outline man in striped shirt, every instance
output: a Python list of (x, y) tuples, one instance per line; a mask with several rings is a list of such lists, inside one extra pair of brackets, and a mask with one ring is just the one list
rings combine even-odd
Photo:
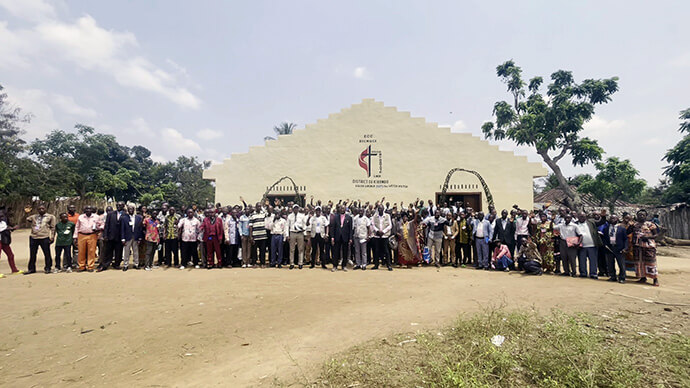
[(251, 239), (251, 244), (256, 251), (256, 259), (263, 269), (265, 266), (265, 260), (267, 244), (268, 240), (265, 225), (266, 214), (262, 208), (260, 203), (256, 203), (255, 212), (249, 216), (249, 235)]

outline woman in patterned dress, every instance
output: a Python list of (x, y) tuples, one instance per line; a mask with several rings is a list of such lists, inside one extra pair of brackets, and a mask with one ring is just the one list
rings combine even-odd
[(659, 286), (657, 267), (655, 237), (657, 233), (657, 226), (652, 222), (647, 220), (647, 213), (644, 209), (637, 212), (636, 222), (628, 229), (628, 233), (632, 232), (633, 238), (633, 243), (632, 248), (636, 274), (640, 278), (637, 283), (646, 283), (647, 278), (653, 279), (653, 286)]
[(542, 261), (542, 267), (545, 272), (550, 272), (554, 270), (554, 245), (553, 241), (554, 233), (553, 223), (549, 221), (547, 215), (543, 212), (539, 214), (540, 221), (536, 228), (535, 235), (535, 239)]
[(419, 245), (416, 236), (419, 229), (419, 223), (416, 216), (412, 221), (408, 221), (408, 217), (406, 213), (403, 213), (402, 218), (402, 237), (399, 243), (398, 251), (399, 253), (399, 264), (405, 266), (410, 267), (417, 264), (421, 261), (421, 256), (418, 249)]

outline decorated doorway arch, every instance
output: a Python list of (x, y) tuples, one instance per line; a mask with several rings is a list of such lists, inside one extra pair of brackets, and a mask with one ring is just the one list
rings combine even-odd
[(300, 206), (304, 206), (304, 202), (302, 197), (299, 193), (298, 187), (292, 178), (288, 176), (284, 176), (278, 180), (267, 189), (262, 198), (262, 203), (264, 203), (269, 196), (270, 192), (284, 180), (289, 180), (292, 185), (295, 192), (295, 197), (294, 202)]
[(493, 198), (489, 188), (485, 181), (479, 173), (475, 171), (462, 168), (452, 168), (448, 173), (445, 179), (442, 189), (441, 196), (441, 200), (445, 202), (448, 189), (449, 182), (454, 173), (459, 172), (466, 172), (474, 175), (478, 178), (486, 196), (487, 202), (489, 206), (494, 206)]

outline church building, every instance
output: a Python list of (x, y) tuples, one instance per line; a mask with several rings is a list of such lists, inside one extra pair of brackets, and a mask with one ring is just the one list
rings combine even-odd
[(416, 199), (440, 201), (444, 194), (449, 204), (459, 201), (484, 211), (492, 201), (498, 210), (516, 205), (531, 210), (533, 203), (533, 178), (547, 176), (547, 170), (539, 163), (528, 162), (526, 156), (517, 156), (468, 133), (454, 133), (447, 127), (441, 127), (372, 99), (366, 99), (360, 102), (294, 132), (266, 142), (263, 146), (251, 147), (247, 153), (233, 154), (221, 164), (217, 164), (204, 171), (204, 178), (215, 181), (216, 190), (215, 201), (224, 204), (236, 204), (242, 195), (248, 203), (259, 202), (263, 197), (310, 202), (311, 198), (322, 201), (357, 200), (374, 202), (384, 197), (386, 202), (408, 205)]

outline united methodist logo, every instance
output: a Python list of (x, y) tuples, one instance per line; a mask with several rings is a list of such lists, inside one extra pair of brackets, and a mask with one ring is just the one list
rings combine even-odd
[(382, 155), (381, 151), (372, 150), (371, 145), (363, 150), (359, 156), (358, 162), (360, 167), (366, 171), (367, 177), (371, 177), (372, 173), (372, 157), (378, 157), (378, 175), (380, 176), (382, 169)]

